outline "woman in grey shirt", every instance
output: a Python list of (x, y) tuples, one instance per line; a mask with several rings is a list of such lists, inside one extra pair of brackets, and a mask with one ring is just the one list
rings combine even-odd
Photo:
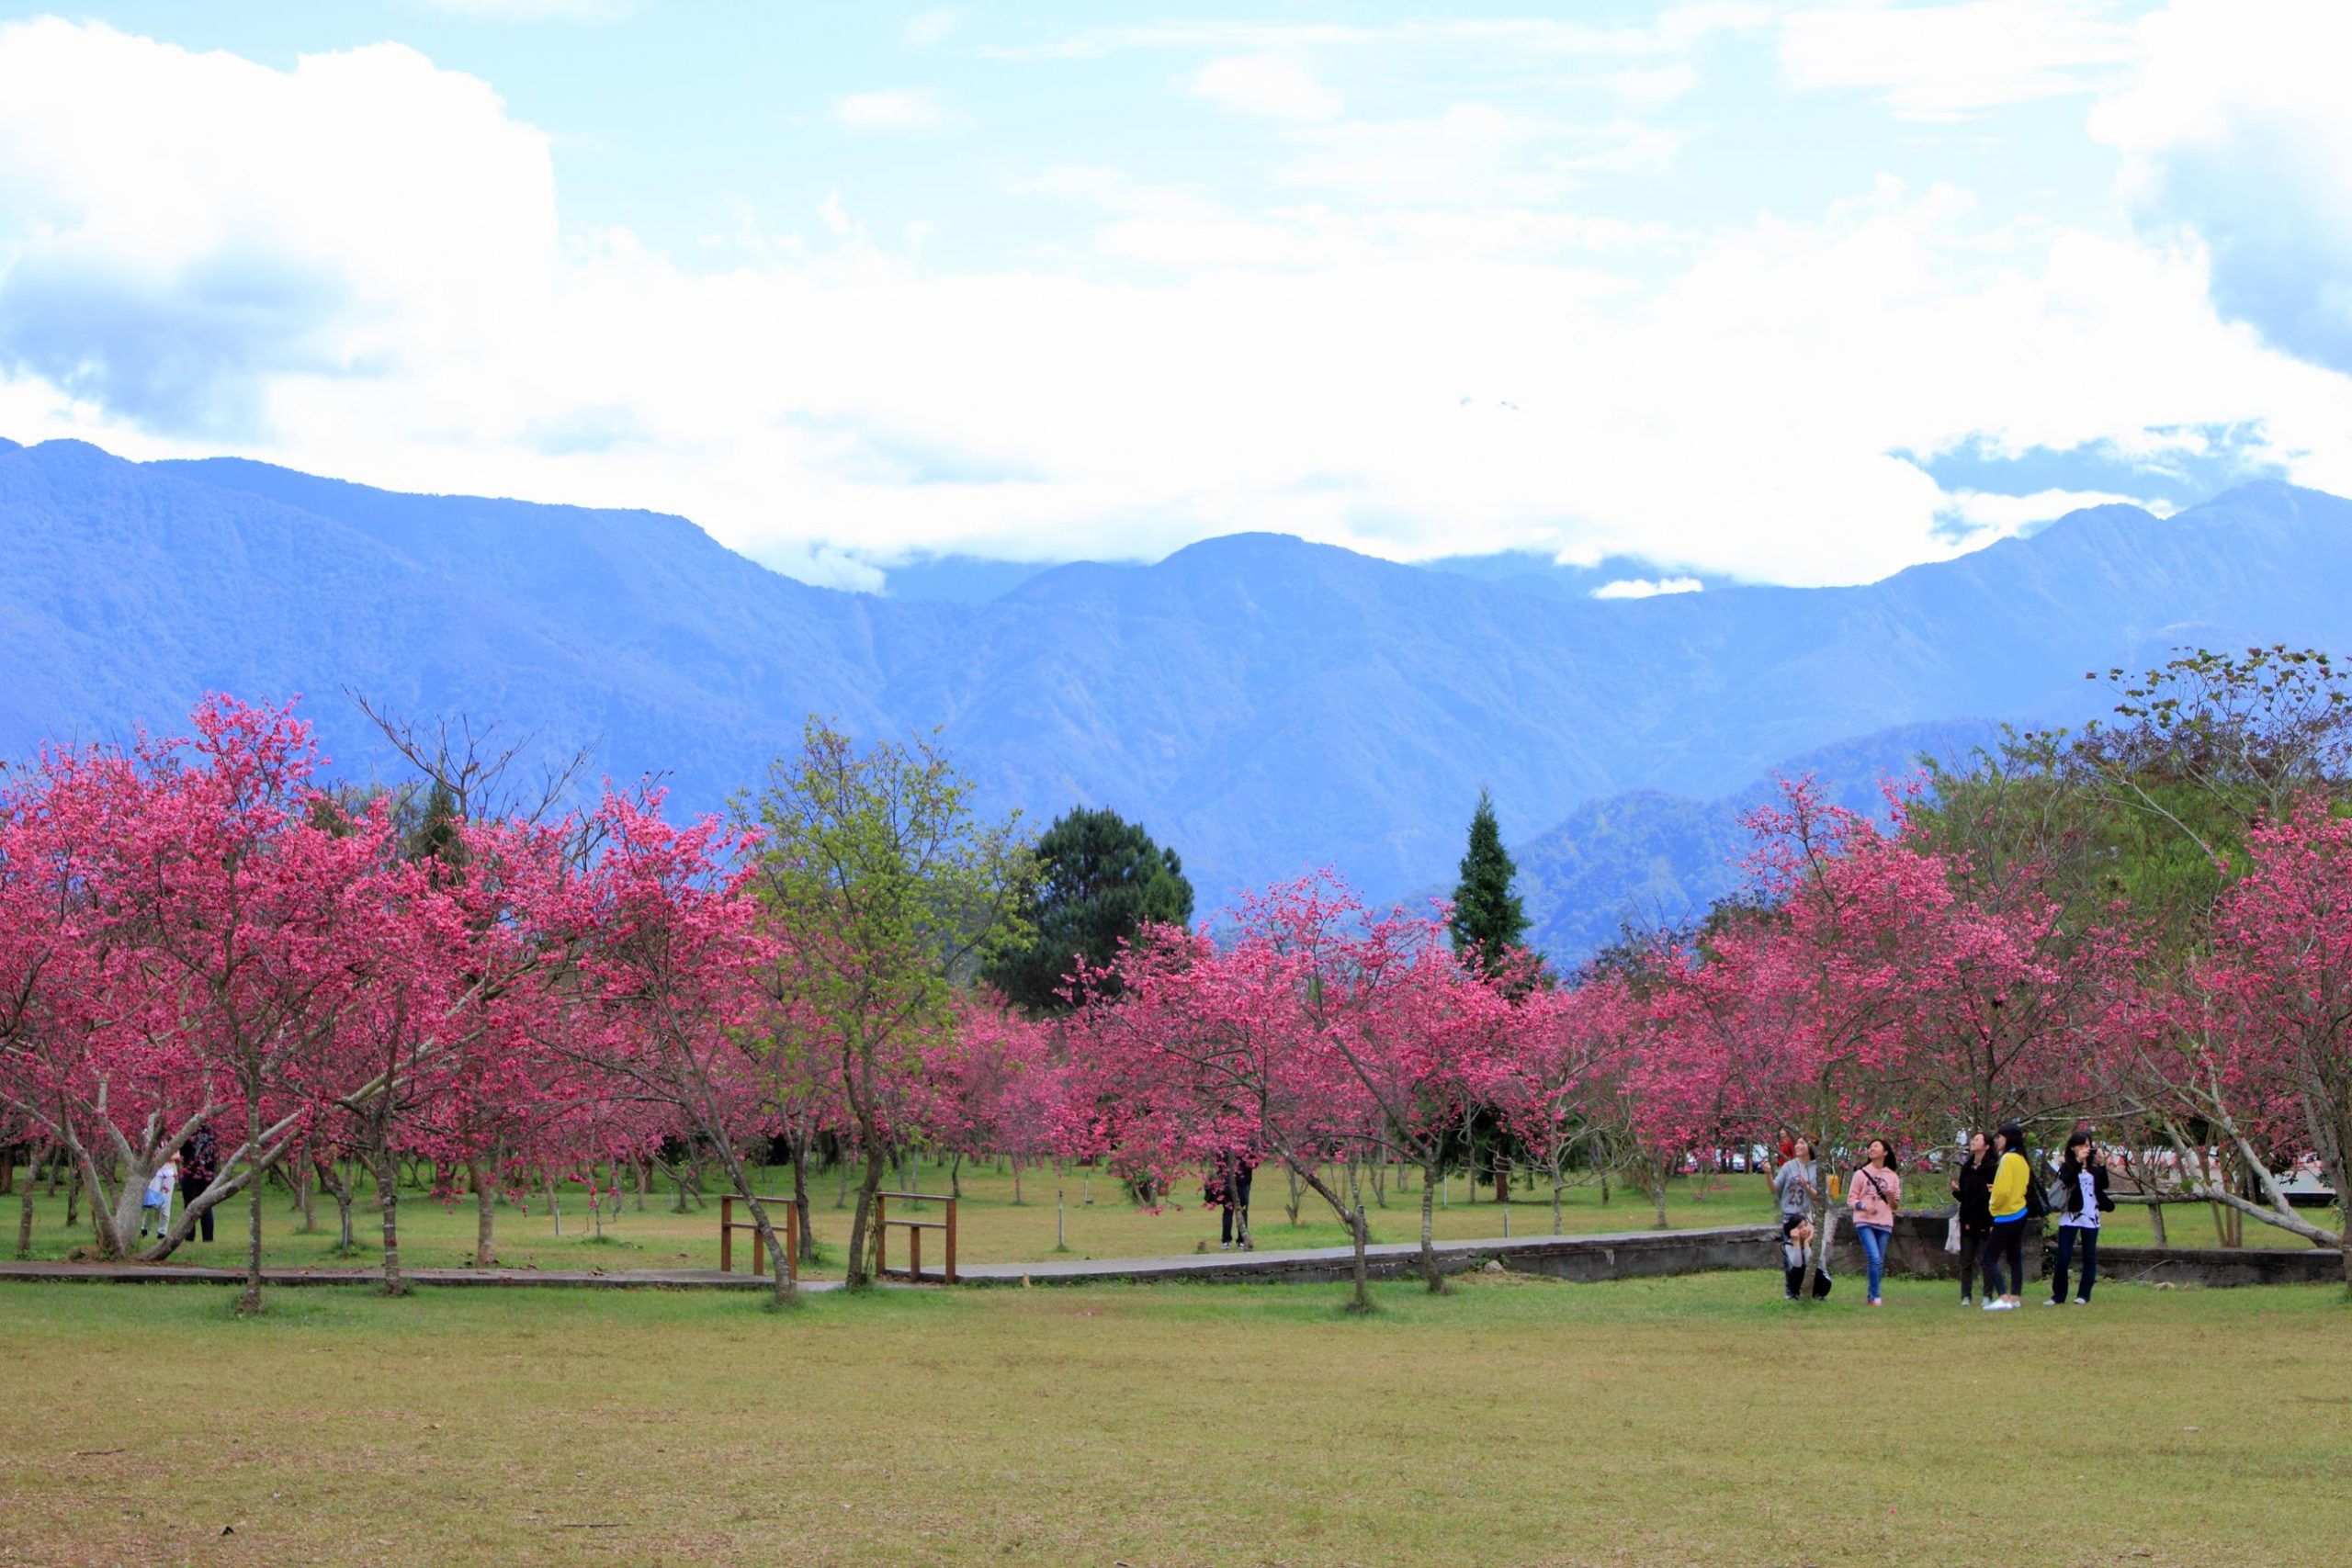
[(1817, 1190), (1817, 1168), (1810, 1139), (1799, 1138), (1793, 1142), (1792, 1157), (1781, 1166), (1772, 1178), (1772, 1190), (1778, 1201), (1784, 1250), (1793, 1254), (1797, 1261), (1788, 1263), (1784, 1270), (1785, 1292), (1790, 1300), (1799, 1299), (1804, 1278), (1804, 1247), (1813, 1239), (1809, 1215)]
[(1817, 1169), (1814, 1149), (1810, 1139), (1800, 1137), (1793, 1142), (1792, 1157), (1782, 1164), (1773, 1178), (1772, 1186), (1782, 1217), (1809, 1213), (1818, 1191)]

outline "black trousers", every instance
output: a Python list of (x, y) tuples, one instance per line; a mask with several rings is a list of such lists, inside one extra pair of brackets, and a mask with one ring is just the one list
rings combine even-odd
[[(2030, 1222), (2021, 1217), (2014, 1222), (1994, 1224), (1984, 1255), (1984, 1289), (1988, 1299), (2007, 1294), (2020, 1294), (2024, 1281), (2023, 1251), (2025, 1232)], [(2004, 1286), (2002, 1266), (2007, 1261), (2008, 1284)]]
[[(189, 1206), (209, 1189), (209, 1181), (183, 1180), (178, 1187), (184, 1209)], [(214, 1217), (212, 1209), (208, 1207), (198, 1215), (198, 1224), (201, 1238), (206, 1244), (214, 1240)]]
[(1970, 1299), (1982, 1263), (1985, 1260), (1985, 1245), (1988, 1239), (1985, 1230), (1963, 1225), (1961, 1231), (1961, 1246), (1959, 1273), (1962, 1301)]
[(2054, 1264), (2052, 1300), (2063, 1302), (2066, 1299), (2070, 1267), (2077, 1241), (2082, 1248), (2078, 1298), (2086, 1302), (2090, 1299), (2097, 1274), (2097, 1253), (2099, 1231), (2095, 1227), (2062, 1225), (2059, 1230)]
[(1227, 1198), (1222, 1206), (1220, 1243), (1231, 1244), (1237, 1240), (1246, 1242), (1249, 1238), (1248, 1213), (1251, 1182), (1250, 1177), (1244, 1175), (1234, 1179), (1229, 1183)]

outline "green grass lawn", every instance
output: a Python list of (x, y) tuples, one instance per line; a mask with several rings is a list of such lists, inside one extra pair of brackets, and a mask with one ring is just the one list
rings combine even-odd
[(227, 1288), (0, 1285), (0, 1563), (324, 1562), (1862, 1563), (2341, 1563), (2352, 1460), (2352, 1309), (2333, 1287), (2212, 1292), (2103, 1286), (2096, 1305), (1989, 1316), (1953, 1306), (1945, 1285), (1893, 1281), (1888, 1308), (1788, 1308), (1761, 1272), (1587, 1286), (1481, 1277), (1442, 1300), (1392, 1284), (1370, 1320), (1344, 1317), (1336, 1287), (1122, 1287), (819, 1297), (791, 1314), (714, 1294), (438, 1291), (395, 1302), (357, 1291), (277, 1291), (266, 1318), (237, 1321)]
[[(562, 1189), (562, 1235), (542, 1193), (522, 1208), (501, 1201), (496, 1217), (497, 1252), (503, 1264), (549, 1269), (716, 1268), (718, 1260), (718, 1200), (683, 1215), (673, 1213), (675, 1193), (650, 1193), (641, 1212), (630, 1195), (595, 1235), (582, 1192)], [(1064, 1228), (1070, 1258), (1182, 1255), (1216, 1243), (1218, 1214), (1199, 1203), (1197, 1188), (1178, 1190), (1178, 1203), (1151, 1212), (1126, 1202), (1113, 1177), (1073, 1171), (1065, 1180)], [(1050, 1170), (1023, 1177), (1023, 1204), (1014, 1204), (1010, 1174), (966, 1164), (959, 1213), (959, 1257), (965, 1262), (1035, 1261), (1057, 1256), (1055, 1182)], [(340, 1235), (333, 1200), (314, 1198), (310, 1233), (282, 1188), (265, 1199), (266, 1258), (275, 1266), (371, 1266), (379, 1258), (377, 1213), (368, 1201), (356, 1206), (356, 1253), (347, 1259), (334, 1253)], [(421, 1191), (410, 1191), (400, 1208), (403, 1262), (411, 1268), (463, 1266), (471, 1259), (476, 1220), (469, 1196), (447, 1205)], [(1670, 1224), (1686, 1227), (1768, 1222), (1774, 1211), (1762, 1178), (1736, 1175), (1675, 1183), (1667, 1207)], [(1261, 1173), (1252, 1197), (1256, 1235), (1261, 1247), (1343, 1246), (1348, 1235), (1319, 1199), (1307, 1195), (1295, 1227), (1287, 1219), (1283, 1175), (1271, 1169)], [(1571, 1234), (1649, 1228), (1655, 1207), (1636, 1193), (1615, 1190), (1605, 1206), (1596, 1187), (1570, 1188), (1563, 1208), (1563, 1229)], [(1457, 1176), (1435, 1221), (1440, 1238), (1483, 1239), (1502, 1235), (1505, 1221), (1490, 1192), (1472, 1204), (1467, 1181)], [(815, 1229), (828, 1251), (810, 1278), (837, 1277), (851, 1212), (835, 1206), (838, 1184), (828, 1175), (812, 1185)], [(62, 1259), (90, 1242), (87, 1221), (68, 1230), (62, 1197), (37, 1199), (33, 1257)], [(214, 1244), (193, 1244), (174, 1254), (177, 1262), (241, 1266), (246, 1216), (241, 1198), (219, 1217)], [(1388, 1207), (1371, 1210), (1374, 1241), (1418, 1240), (1419, 1193), (1391, 1188)], [(1550, 1192), (1517, 1187), (1509, 1208), (1512, 1235), (1551, 1233)], [(2172, 1211), (2168, 1235), (2176, 1245), (2214, 1246), (2214, 1229), (2206, 1209)], [(2150, 1240), (2146, 1211), (2127, 1207), (2108, 1217), (2110, 1247)], [(2247, 1246), (2306, 1247), (2301, 1239), (2249, 1221), (2243, 1228)], [(947, 1172), (928, 1163), (918, 1172), (919, 1190), (945, 1190)], [(0, 1234), (14, 1241), (18, 1200), (0, 1197)], [(786, 1190), (787, 1173), (769, 1172), (764, 1191)], [(748, 1235), (739, 1235), (738, 1269), (748, 1268)], [(926, 1236), (926, 1262), (936, 1265), (938, 1242)]]

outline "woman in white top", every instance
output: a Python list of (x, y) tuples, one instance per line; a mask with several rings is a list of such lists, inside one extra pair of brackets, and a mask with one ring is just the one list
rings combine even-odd
[(2054, 1264), (2052, 1296), (2044, 1304), (2056, 1306), (2066, 1299), (2070, 1268), (2075, 1250), (2081, 1249), (2081, 1266), (2078, 1292), (2074, 1298), (2075, 1304), (2088, 1305), (2097, 1272), (2097, 1254), (2101, 1213), (2114, 1207), (2108, 1194), (2109, 1178), (2104, 1160), (2088, 1132), (2077, 1132), (2069, 1139), (2058, 1182), (2063, 1206)]

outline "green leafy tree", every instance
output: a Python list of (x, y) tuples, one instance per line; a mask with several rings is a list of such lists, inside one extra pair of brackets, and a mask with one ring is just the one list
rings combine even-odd
[(1195, 895), (1175, 852), (1157, 845), (1146, 830), (1109, 809), (1072, 808), (1054, 823), (1035, 845), (1036, 883), (1022, 914), (1030, 930), (1018, 944), (1006, 949), (983, 976), (1012, 1002), (1035, 1015), (1066, 1010), (1068, 1004), (1060, 993), (1077, 960), (1095, 968), (1110, 964), (1125, 942), (1148, 924), (1189, 925)]
[(1462, 860), (1450, 929), (1454, 951), (1484, 972), (1493, 973), (1505, 964), (1508, 954), (1522, 946), (1529, 922), (1521, 898), (1515, 890), (1516, 865), (1503, 844), (1490, 795), (1483, 788), (1469, 829), (1468, 846)]
[(847, 1282), (856, 1288), (871, 1282), (872, 1214), (892, 1150), (897, 1095), (918, 1070), (925, 1042), (954, 1027), (953, 997), (1004, 944), (1020, 940), (1031, 863), (1013, 818), (989, 822), (975, 813), (972, 783), (927, 740), (877, 743), (864, 750), (827, 723), (811, 720), (798, 752), (774, 762), (764, 789), (738, 802), (738, 816), (764, 831), (755, 886), (786, 951), (776, 981), (779, 1014), (797, 1021), (775, 1040), (779, 1077), (807, 1073), (838, 1084), (865, 1163), (847, 1256)]

